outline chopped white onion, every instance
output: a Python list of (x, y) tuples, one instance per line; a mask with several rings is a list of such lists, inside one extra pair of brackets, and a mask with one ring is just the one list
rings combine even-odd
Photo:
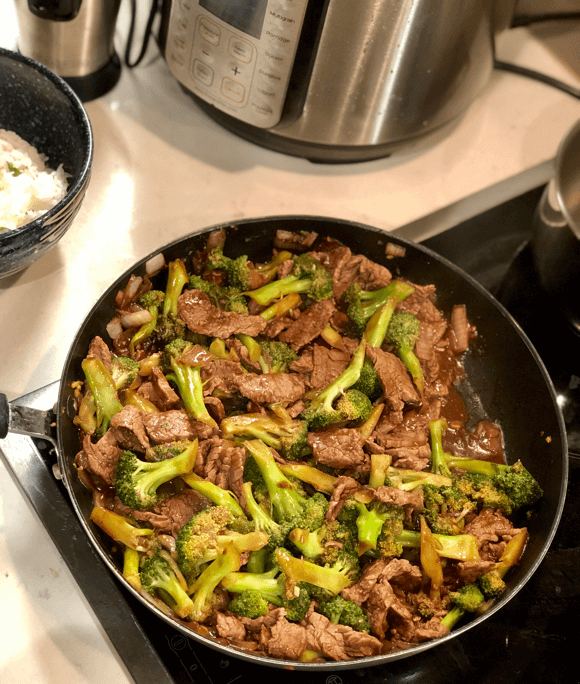
[(146, 274), (149, 276), (152, 276), (159, 272), (165, 265), (165, 258), (163, 253), (159, 253), (147, 261), (145, 265)]
[(152, 321), (153, 317), (148, 310), (142, 309), (144, 310), (140, 310), (126, 314), (120, 319), (121, 325), (126, 329), (128, 328), (139, 327), (143, 325)]
[(120, 319), (118, 317), (114, 317), (106, 326), (106, 330), (112, 340), (115, 340), (122, 334), (123, 330)]
[(136, 295), (143, 282), (143, 278), (139, 276), (131, 276), (125, 290), (125, 301), (131, 301)]

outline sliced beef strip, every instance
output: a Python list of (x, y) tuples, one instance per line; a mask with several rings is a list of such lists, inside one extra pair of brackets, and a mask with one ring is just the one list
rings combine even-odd
[(162, 411), (167, 411), (173, 409), (178, 405), (180, 400), (179, 396), (173, 389), (159, 368), (153, 367), (151, 372), (150, 379), (142, 383), (138, 388), (137, 393), (152, 402), (158, 408)]
[(369, 634), (357, 631), (350, 627), (342, 625), (335, 625), (326, 617), (313, 611), (304, 621), (309, 649), (322, 653), (324, 657), (337, 661), (346, 661), (355, 658), (367, 657), (380, 654), (382, 645), (378, 639)]
[(473, 535), (478, 539), (480, 556), (482, 561), (498, 561), (507, 543), (519, 530), (514, 528), (512, 523), (498, 511), (494, 509), (484, 508), (478, 515), (465, 526), (464, 533)]
[(375, 498), (380, 501), (386, 503), (392, 503), (405, 507), (408, 519), (411, 518), (413, 511), (423, 508), (423, 496), (421, 487), (409, 492), (388, 486), (380, 486), (375, 491)]
[(420, 321), (420, 333), (415, 345), (415, 352), (418, 358), (425, 361), (430, 361), (435, 354), (436, 346), (446, 333), (448, 326), (446, 322), (442, 319), (436, 322), (426, 321)]
[(246, 636), (246, 628), (239, 618), (231, 614), (225, 614), (217, 610), (215, 614), (216, 624), (216, 630), (219, 636), (223, 638), (238, 640), (245, 640)]
[(112, 417), (111, 422), (111, 428), (115, 438), (119, 445), (126, 449), (133, 451), (144, 452), (150, 447), (149, 439), (145, 430), (143, 419), (144, 414), (140, 409), (132, 405), (125, 405), (121, 411)]
[(86, 435), (83, 439), (82, 446), (82, 451), (77, 454), (74, 461), (79, 469), (88, 471), (96, 485), (103, 484), (111, 488), (114, 484), (115, 472), (118, 461), (122, 454), (122, 451), (118, 444), (113, 431), (110, 428), (96, 443), (92, 443), (90, 435)]
[(328, 323), (335, 309), (334, 304), (332, 300), (324, 300), (313, 304), (300, 313), (298, 317), (291, 326), (282, 332), (279, 336), (280, 341), (288, 343), (296, 352), (320, 335)]
[(389, 454), (392, 458), (392, 462), (395, 467), (419, 471), (424, 469), (430, 461), (431, 455), (431, 450), (428, 444), (412, 447), (385, 448), (383, 445), (384, 439), (381, 434), (376, 434), (376, 442), (384, 448), (385, 453)]
[(214, 430), (209, 426), (204, 423), (190, 419), (184, 410), (171, 410), (162, 412), (144, 414), (143, 419), (144, 425), (148, 436), (151, 441), (158, 444), (184, 440), (191, 440), (197, 437), (201, 439), (208, 438), (213, 434)]
[(215, 437), (210, 441), (209, 449), (203, 448), (203, 471), (202, 476), (224, 489), (232, 489), (238, 496), (241, 492), (241, 478), (243, 474), (243, 465), (245, 462), (245, 448), (237, 446), (231, 441)]
[(159, 513), (152, 511), (146, 511), (134, 510), (126, 506), (115, 496), (112, 509), (114, 513), (127, 517), (131, 517), (137, 521), (149, 523), (157, 532), (164, 534), (169, 534), (172, 526), (172, 522), (168, 515)]
[(346, 468), (354, 469), (364, 464), (370, 459), (363, 449), (363, 440), (359, 430), (350, 428), (334, 428), (320, 432), (310, 432), (308, 436), (308, 443), (312, 448), (316, 462), (332, 467), (342, 469)]
[(271, 657), (288, 660), (299, 660), (308, 643), (305, 626), (290, 622), (280, 613), (280, 617), (273, 624), (269, 625), (265, 622), (261, 625), (260, 641), (260, 645), (265, 652)]
[(386, 400), (390, 407), (395, 410), (401, 409), (405, 403), (409, 403), (416, 404), (420, 403), (420, 398), (402, 361), (394, 355), (377, 348), (367, 345), (366, 351), (367, 355), (371, 360), (382, 384)]
[(264, 333), (268, 338), (272, 339), (277, 338), (280, 334), (294, 323), (294, 319), (289, 316), (278, 316), (268, 322), (267, 326), (264, 331)]
[(405, 591), (414, 591), (421, 585), (422, 575), (420, 568), (412, 564), (408, 560), (396, 558), (392, 559), (382, 558), (366, 566), (359, 581), (343, 590), (342, 596), (361, 605), (367, 601), (375, 585), (382, 580), (395, 584)]
[(328, 510), (326, 514), (326, 520), (334, 520), (342, 509), (346, 500), (356, 491), (364, 488), (362, 486), (358, 481), (351, 477), (347, 476), (339, 476), (336, 481), (333, 492), (330, 498)]
[(403, 602), (397, 599), (390, 607), (388, 614), (388, 618), (391, 629), (390, 632), (391, 639), (399, 639), (406, 642), (413, 642), (415, 639), (416, 625), (409, 607)]
[(288, 370), (299, 373), (312, 373), (314, 366), (313, 351), (313, 347), (309, 346), (303, 349), (298, 359), (292, 362)]
[(458, 577), (461, 581), (462, 584), (471, 584), (480, 576), (487, 573), (494, 567), (495, 563), (491, 561), (467, 561), (463, 562), (458, 562), (455, 567)]
[(434, 617), (428, 621), (416, 627), (414, 638), (416, 642), (421, 643), (445, 636), (449, 633), (449, 629), (441, 624), (440, 618)]
[(235, 382), (235, 377), (243, 375), (244, 371), (240, 363), (236, 361), (221, 359), (215, 359), (201, 369), (201, 378), (204, 384), (204, 395), (211, 395), (216, 388), (227, 396), (232, 396), (237, 390), (237, 386)]
[(224, 339), (234, 335), (243, 333), (255, 337), (263, 331), (268, 323), (260, 316), (254, 316), (222, 311), (211, 304), (208, 296), (199, 290), (191, 289), (181, 294), (178, 300), (178, 314), (185, 322), (190, 330), (194, 332)]
[(311, 384), (314, 389), (321, 389), (327, 386), (343, 372), (350, 361), (351, 356), (348, 351), (335, 348), (329, 348), (317, 344), (313, 344), (313, 364), (311, 376)]
[(282, 230), (277, 230), (274, 240), (274, 247), (281, 250), (300, 251), (308, 251), (313, 245), (319, 235), (315, 232), (303, 231), (297, 232)]
[(398, 600), (388, 580), (379, 577), (377, 582), (372, 588), (366, 603), (366, 609), (371, 631), (381, 639), (385, 639), (387, 624), (387, 615), (389, 610)]
[(351, 255), (334, 274), (335, 281), (338, 285), (338, 293), (334, 292), (337, 297), (344, 292), (350, 283), (357, 282), (361, 284), (365, 289), (372, 290), (378, 289), (386, 286), (392, 281), (392, 274), (387, 268), (370, 260), (363, 255)]
[(301, 399), (306, 389), (306, 384), (303, 378), (295, 373), (276, 373), (259, 375), (247, 373), (236, 377), (234, 380), (241, 394), (252, 401), (261, 404), (268, 404), (282, 402), (295, 402)]
[(109, 372), (111, 369), (112, 354), (108, 346), (100, 336), (95, 336), (90, 343), (87, 355), (87, 358), (97, 358), (101, 360)]
[(334, 243), (331, 247), (328, 243), (328, 251), (320, 251), (313, 254), (320, 262), (333, 276), (333, 288), (335, 297), (339, 299), (351, 282), (350, 271), (345, 271), (345, 267), (352, 257), (352, 253), (349, 248), (338, 243)]
[(166, 518), (169, 522), (167, 532), (175, 537), (183, 525), (187, 522), (195, 515), (212, 504), (206, 497), (191, 489), (185, 487), (179, 494), (163, 500), (153, 510), (153, 512)]

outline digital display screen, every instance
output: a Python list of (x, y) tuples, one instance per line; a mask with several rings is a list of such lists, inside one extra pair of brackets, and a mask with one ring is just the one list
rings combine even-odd
[(264, 21), (268, 0), (199, 0), (199, 5), (207, 10), (215, 16), (233, 27), (249, 35), (258, 39), (260, 38)]

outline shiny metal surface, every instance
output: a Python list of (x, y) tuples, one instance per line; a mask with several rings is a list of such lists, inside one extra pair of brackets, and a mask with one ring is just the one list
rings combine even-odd
[(216, 112), (212, 107), (202, 107), (221, 123), (241, 136), (270, 148), (319, 161), (359, 161), (424, 146), (422, 141), (447, 135), (453, 123), (465, 112), (489, 81), (493, 66), (495, 35), (509, 26), (516, 0), (481, 0), (475, 4), (458, 0), (366, 0), (356, 3), (356, 10), (350, 0), (327, 0), (317, 5), (314, 16), (306, 15), (302, 40), (298, 47), (293, 75), (280, 122), (267, 130), (260, 130), (245, 123), (241, 114)]
[(293, 123), (277, 125), (275, 132), (288, 138), (328, 145), (370, 145), (422, 136), (438, 128), (465, 110), (488, 81), (493, 64), (493, 36), (511, 14), (513, 3), (497, 0), (482, 0), (476, 4), (452, 0), (375, 0), (361, 3), (354, 12), (350, 0), (330, 0), (302, 112)]
[(18, 26), (17, 46), (21, 53), (37, 60), (62, 77), (73, 78), (83, 77), (92, 74), (106, 65), (114, 53), (113, 41), (120, 0), (83, 0), (78, 15), (70, 21), (52, 21), (34, 15), (28, 8), (28, 0), (14, 0), (17, 14)]
[(556, 157), (554, 174), (545, 189), (534, 217), (532, 244), (534, 259), (544, 289), (553, 296), (578, 334), (580, 334), (580, 303), (578, 299), (578, 292), (580, 288), (580, 121), (569, 132), (561, 143)]

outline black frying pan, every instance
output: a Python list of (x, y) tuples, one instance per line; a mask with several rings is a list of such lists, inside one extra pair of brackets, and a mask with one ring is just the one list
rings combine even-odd
[[(116, 313), (114, 299), (118, 290), (124, 287), (131, 273), (143, 274), (150, 255), (130, 268), (112, 284), (95, 305), (82, 324), (70, 349), (62, 374), (57, 406), (56, 431), (50, 426), (53, 415), (29, 409), (25, 411), (8, 405), (0, 394), (0, 439), (9, 431), (47, 436), (56, 443), (62, 476), (82, 525), (97, 551), (118, 579), (156, 615), (205, 645), (258, 664), (312, 671), (351, 669), (376, 665), (408, 657), (447, 642), (500, 610), (523, 586), (539, 566), (554, 536), (563, 508), (567, 482), (567, 445), (564, 424), (550, 379), (537, 353), (512, 317), (490, 294), (468, 275), (430, 250), (367, 226), (347, 221), (315, 217), (291, 216), (248, 220), (212, 227), (174, 242), (161, 249), (167, 261), (180, 257), (186, 259), (204, 247), (209, 232), (221, 228), (227, 229), (226, 253), (232, 257), (247, 253), (253, 261), (268, 261), (276, 229), (316, 231), (321, 237), (329, 236), (350, 247), (354, 253), (360, 253), (418, 284), (434, 283), (437, 287), (439, 308), (449, 315), (453, 304), (466, 304), (470, 323), (477, 327), (478, 337), (467, 352), (464, 364), (468, 379), (459, 386), (473, 423), (485, 419), (498, 420), (503, 428), (508, 462), (515, 462), (519, 458), (538, 480), (544, 491), (544, 497), (534, 510), (531, 519), (525, 521), (530, 533), (530, 540), (522, 561), (510, 574), (507, 591), (487, 613), (456, 629), (448, 636), (395, 653), (347, 662), (305, 663), (282, 661), (241, 651), (198, 635), (169, 618), (138, 594), (124, 579), (116, 559), (110, 551), (110, 539), (88, 519), (92, 508), (92, 493), (79, 482), (73, 462), (80, 446), (76, 427), (71, 423), (75, 413), (71, 383), (83, 377), (81, 363), (94, 336), (100, 335), (107, 340), (105, 326)], [(406, 247), (406, 257), (388, 261), (384, 255), (387, 241)]]

